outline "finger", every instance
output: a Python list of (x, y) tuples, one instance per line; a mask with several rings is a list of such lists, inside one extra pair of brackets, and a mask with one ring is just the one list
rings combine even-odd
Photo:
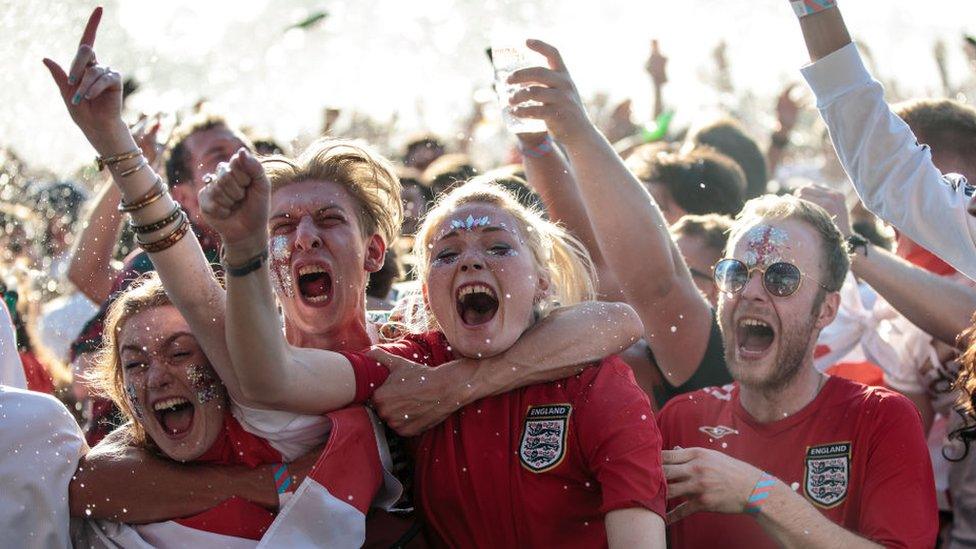
[(552, 88), (557, 88), (565, 86), (567, 82), (565, 76), (550, 69), (543, 67), (530, 67), (514, 71), (507, 79), (507, 84), (540, 84)]
[(676, 464), (678, 465), (664, 464), (663, 468), (666, 480), (670, 482), (691, 478), (693, 474), (692, 469), (690, 464)]
[(239, 202), (230, 196), (225, 187), (217, 186), (211, 194), (211, 199), (216, 205), (229, 210), (235, 209)]
[(89, 45), (82, 45), (79, 48), (70, 66), (68, 82), (73, 85), (78, 83), (81, 79), (86, 70), (94, 64), (96, 59), (94, 50)]
[(699, 483), (692, 479), (686, 479), (688, 480), (667, 483), (667, 498), (670, 499), (681, 497), (694, 497), (700, 495)]
[(692, 501), (685, 501), (676, 507), (671, 511), (667, 513), (666, 520), (667, 525), (671, 525), (699, 511), (700, 507)]
[(72, 103), (76, 105), (84, 98), (87, 98), (87, 92), (95, 82), (102, 78), (107, 72), (104, 68), (96, 65), (85, 69), (80, 82), (78, 85), (72, 98)]
[(102, 16), (103, 11), (102, 7), (96, 7), (90, 16), (85, 29), (79, 43), (79, 46), (86, 45), (90, 47), (94, 45), (98, 27)]
[(568, 72), (562, 58), (557, 48), (543, 41), (535, 39), (530, 39), (526, 41), (527, 47), (543, 55), (547, 60), (551, 69), (555, 71), (564, 72)]
[(694, 449), (678, 449), (674, 450), (662, 450), (662, 462), (665, 464), (678, 464), (690, 462), (695, 457), (695, 453)]
[(70, 91), (70, 86), (68, 83), (68, 77), (62, 68), (54, 61), (48, 58), (44, 58), (43, 63), (49, 71), (63, 98), (67, 102)]
[(563, 97), (559, 89), (535, 86), (521, 89), (515, 92), (509, 99), (510, 105), (516, 105), (530, 101), (535, 101), (546, 104), (554, 103)]
[(651, 40), (651, 45), (652, 53), (657, 54), (661, 53), (660, 52), (659, 47), (659, 42), (656, 38)]
[(512, 113), (519, 118), (542, 119), (546, 119), (552, 115), (552, 111), (549, 105), (524, 105), (515, 107), (512, 109)]
[(83, 93), (83, 97), (88, 100), (94, 99), (98, 97), (107, 90), (114, 89), (121, 89), (121, 75), (113, 71), (106, 71)]

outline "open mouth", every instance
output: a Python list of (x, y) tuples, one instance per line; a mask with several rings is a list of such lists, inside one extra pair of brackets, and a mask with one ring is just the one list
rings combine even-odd
[(761, 320), (746, 318), (739, 321), (736, 328), (736, 337), (740, 354), (745, 358), (758, 358), (764, 355), (772, 345), (776, 336), (774, 329), (767, 323)]
[(309, 303), (314, 304), (321, 304), (327, 302), (332, 294), (333, 282), (330, 274), (322, 265), (307, 265), (302, 267), (298, 271), (297, 282), (298, 290), (304, 300)]
[(499, 303), (495, 291), (487, 285), (474, 283), (462, 286), (457, 290), (456, 303), (457, 311), (464, 324), (471, 327), (485, 324), (491, 321), (497, 312)]
[(188, 399), (180, 397), (171, 397), (157, 402), (153, 407), (156, 418), (168, 436), (179, 437), (189, 432), (192, 427), (195, 413), (194, 406)]

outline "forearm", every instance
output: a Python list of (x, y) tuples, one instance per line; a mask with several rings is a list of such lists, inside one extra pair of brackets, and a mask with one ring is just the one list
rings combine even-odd
[(970, 326), (970, 320), (976, 308), (976, 289), (944, 277), (939, 276), (918, 267), (879, 247), (871, 246), (866, 256), (859, 251), (853, 258), (852, 270), (855, 275), (865, 281), (906, 318), (925, 332), (949, 345), (955, 346), (957, 335)]
[(523, 164), (528, 184), (538, 192), (548, 213), (552, 219), (560, 222), (583, 243), (590, 254), (598, 273), (599, 293), (600, 298), (606, 300), (622, 300), (623, 296), (613, 274), (610, 270), (602, 253), (571, 167), (554, 142), (545, 135), (535, 135), (521, 134), (520, 139), (523, 149), (528, 148), (529, 152), (523, 152)]
[(653, 99), (653, 116), (656, 121), (664, 111), (663, 96), (663, 84), (659, 84), (655, 82), (653, 85), (654, 90)]
[(835, 7), (806, 16), (800, 19), (800, 25), (811, 61), (815, 62), (851, 43), (852, 40), (839, 9)]
[(104, 519), (129, 523), (144, 523), (157, 522), (200, 513), (231, 497), (238, 496), (272, 510), (277, 508), (278, 500), (270, 468), (251, 469), (241, 466), (215, 466), (183, 464), (155, 456), (143, 449), (128, 447), (113, 451), (105, 451), (96, 446), (82, 461), (69, 487), (69, 499), (71, 516)]
[(584, 366), (625, 350), (643, 335), (643, 327), (634, 309), (625, 303), (586, 302), (556, 310), (529, 330), (507, 351), (501, 355), (481, 361), (480, 366), (474, 370), (474, 379), (468, 384), (475, 393), (469, 396), (469, 402), (532, 384), (560, 379), (576, 373)]
[(98, 194), (74, 245), (70, 255), (67, 278), (75, 287), (95, 303), (103, 303), (109, 296), (113, 281), (119, 273), (112, 265), (113, 256), (121, 228), (122, 217), (117, 208), (121, 195), (116, 186), (107, 180)]
[(771, 490), (769, 496), (762, 505), (757, 519), (763, 529), (781, 545), (790, 548), (832, 548), (836, 547), (855, 548), (879, 548), (884, 546), (869, 541), (845, 529), (828, 519), (801, 496), (796, 493), (778, 479)]

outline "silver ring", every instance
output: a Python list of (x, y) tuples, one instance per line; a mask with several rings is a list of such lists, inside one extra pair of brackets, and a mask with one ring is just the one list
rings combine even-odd
[(216, 166), (215, 176), (217, 179), (222, 178), (230, 173), (229, 163), (225, 162), (221, 162)]
[(216, 180), (216, 176), (213, 174), (209, 173), (205, 175), (202, 178), (205, 185), (208, 185), (212, 183)]

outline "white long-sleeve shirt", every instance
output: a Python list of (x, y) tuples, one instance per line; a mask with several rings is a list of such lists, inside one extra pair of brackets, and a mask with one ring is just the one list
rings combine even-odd
[(970, 278), (976, 279), (976, 219), (967, 213), (967, 207), (974, 190), (960, 174), (941, 174), (934, 164), (928, 146), (919, 144), (907, 124), (892, 111), (884, 100), (883, 88), (867, 71), (853, 43), (801, 69), (802, 73), (816, 96), (818, 108), (828, 128), (837, 154), (865, 207)]

